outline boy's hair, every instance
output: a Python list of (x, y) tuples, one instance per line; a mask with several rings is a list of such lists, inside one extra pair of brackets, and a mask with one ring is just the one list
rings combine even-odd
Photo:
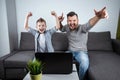
[(67, 18), (70, 16), (71, 17), (75, 15), (78, 17), (78, 15), (74, 12), (72, 11), (67, 14)]
[(36, 23), (40, 22), (44, 22), (46, 25), (46, 21), (42, 18), (39, 18), (36, 22)]

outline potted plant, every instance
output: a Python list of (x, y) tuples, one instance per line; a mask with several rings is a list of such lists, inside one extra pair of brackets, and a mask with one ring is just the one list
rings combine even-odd
[(43, 65), (41, 61), (34, 59), (36, 60), (30, 61), (27, 63), (27, 69), (28, 69), (30, 74), (31, 80), (41, 80), (42, 74)]

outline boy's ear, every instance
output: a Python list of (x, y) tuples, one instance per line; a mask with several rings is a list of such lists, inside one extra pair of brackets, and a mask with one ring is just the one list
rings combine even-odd
[(47, 27), (47, 25), (45, 24), (46, 29)]

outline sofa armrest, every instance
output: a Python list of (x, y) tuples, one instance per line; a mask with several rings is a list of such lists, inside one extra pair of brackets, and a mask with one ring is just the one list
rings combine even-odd
[(4, 79), (5, 78), (5, 74), (4, 65), (4, 60), (10, 56), (12, 54), (8, 54), (6, 55), (1, 57), (0, 60), (0, 79)]
[(120, 40), (116, 39), (112, 39), (113, 50), (117, 53), (120, 54)]
[(4, 68), (5, 70), (4, 64), (4, 60), (8, 58), (9, 56), (13, 55), (18, 51), (13, 51), (15, 52), (12, 52), (8, 54), (1, 57), (0, 58), (0, 79), (5, 79), (5, 71)]

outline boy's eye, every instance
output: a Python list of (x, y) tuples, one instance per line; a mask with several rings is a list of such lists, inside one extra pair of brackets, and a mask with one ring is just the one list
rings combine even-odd
[(45, 27), (45, 25), (42, 25), (42, 27)]

